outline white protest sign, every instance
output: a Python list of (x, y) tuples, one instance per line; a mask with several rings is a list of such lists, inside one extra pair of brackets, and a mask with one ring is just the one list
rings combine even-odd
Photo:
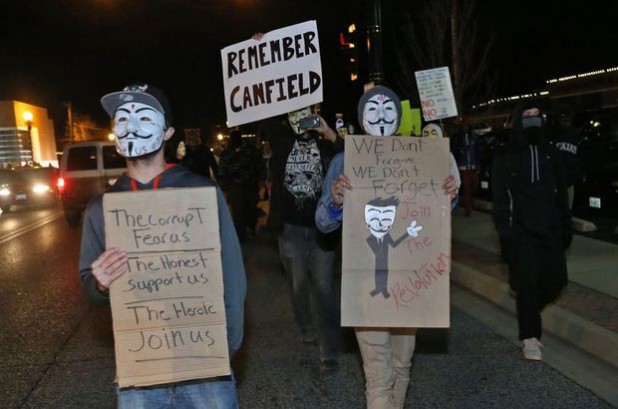
[(345, 326), (378, 327), (449, 327), (450, 228), (450, 198), (443, 193), (442, 183), (449, 174), (450, 157), (448, 138), (382, 137), (359, 135), (347, 135), (345, 141), (345, 173), (349, 178), (353, 188), (347, 192), (344, 201), (341, 308), (341, 324)]
[(250, 39), (227, 47), (221, 50), (224, 90), (228, 127), (245, 124), (289, 112), (322, 102), (323, 98), (323, 85), (319, 41), (316, 21), (310, 21), (268, 32), (259, 40)]
[(438, 68), (415, 72), (416, 81), (421, 103), (423, 117), (425, 121), (430, 121), (457, 116), (458, 114), (448, 67), (440, 67)]
[(128, 253), (128, 272), (113, 283), (110, 289), (116, 356), (117, 380), (120, 387), (153, 385), (226, 375), (230, 374), (219, 235), (219, 226), (215, 187), (202, 188), (165, 189), (130, 192), (108, 193), (103, 196), (103, 204), (107, 247), (115, 246)]

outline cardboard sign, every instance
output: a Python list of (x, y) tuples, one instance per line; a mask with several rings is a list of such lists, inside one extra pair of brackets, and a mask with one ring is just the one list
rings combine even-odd
[(415, 72), (415, 75), (420, 98), (424, 121), (430, 121), (457, 116), (457, 108), (455, 100), (448, 67), (440, 67), (438, 68)]
[(265, 33), (261, 40), (250, 39), (227, 47), (221, 50), (224, 90), (228, 127), (240, 125), (286, 113), (322, 102), (323, 98), (323, 85), (319, 42), (316, 21), (310, 21)]
[(351, 181), (352, 190), (346, 192), (343, 223), (342, 312), (341, 321), (343, 326), (388, 327), (449, 327), (450, 223), (451, 210), (449, 197), (445, 195), (441, 186), (449, 174), (449, 147), (447, 138), (430, 139), (414, 137), (379, 137), (354, 135), (345, 138), (345, 173)]
[(114, 246), (128, 252), (128, 272), (113, 283), (110, 289), (115, 345), (118, 385), (122, 387), (152, 385), (226, 375), (230, 374), (219, 235), (219, 224), (215, 188), (201, 188), (166, 189), (104, 194), (103, 201), (107, 248)]

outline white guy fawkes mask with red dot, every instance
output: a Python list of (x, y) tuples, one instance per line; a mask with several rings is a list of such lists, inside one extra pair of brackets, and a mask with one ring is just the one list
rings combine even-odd
[(163, 144), (165, 132), (165, 119), (163, 114), (152, 107), (143, 103), (129, 102), (119, 106), (114, 115), (113, 122), (114, 120), (113, 132), (115, 136), (116, 149), (122, 156), (131, 158), (145, 155), (159, 150)]
[(395, 133), (399, 125), (399, 113), (395, 101), (387, 95), (382, 93), (379, 93), (369, 98), (365, 104), (363, 109), (362, 126), (367, 133), (374, 136), (389, 136)]

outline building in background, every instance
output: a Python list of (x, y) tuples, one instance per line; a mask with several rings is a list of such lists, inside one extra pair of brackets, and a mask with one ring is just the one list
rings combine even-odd
[(53, 121), (48, 116), (47, 109), (17, 101), (0, 101), (0, 167), (5, 168), (35, 164), (58, 167), (56, 144)]

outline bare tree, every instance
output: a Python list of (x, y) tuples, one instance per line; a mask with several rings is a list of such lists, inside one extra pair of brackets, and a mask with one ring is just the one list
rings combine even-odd
[(73, 115), (73, 141), (77, 142), (81, 141), (100, 140), (104, 140), (109, 132), (109, 129), (101, 128), (88, 116), (80, 113), (74, 112)]
[(407, 22), (399, 33), (397, 41), (400, 45), (397, 49), (398, 64), (400, 72), (398, 85), (411, 97), (418, 98), (414, 71), (422, 70), (449, 65), (452, 78), (457, 107), (460, 113), (472, 103), (487, 99), (496, 89), (498, 81), (496, 74), (489, 75), (488, 58), (494, 42), (493, 37), (488, 35), (480, 36), (475, 18), (475, 0), (428, 0), (416, 21), (407, 16)]

